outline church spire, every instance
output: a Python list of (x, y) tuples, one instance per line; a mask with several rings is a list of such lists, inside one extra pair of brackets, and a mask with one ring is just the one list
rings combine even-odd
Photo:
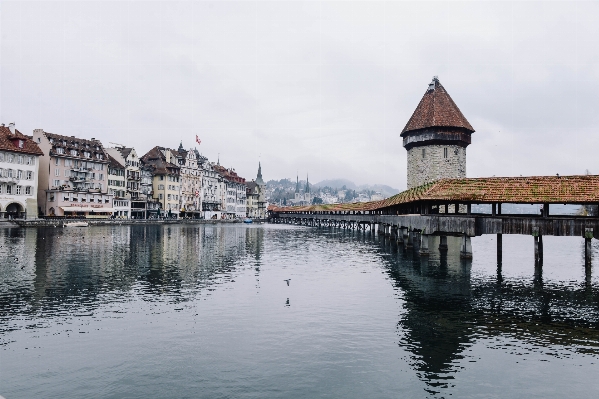
[(295, 193), (299, 193), (300, 191), (299, 181), (299, 177), (300, 176), (296, 175), (296, 188)]
[(256, 183), (260, 185), (264, 185), (264, 182), (262, 177), (261, 166), (260, 162), (259, 161), (259, 166), (256, 181)]
[(306, 184), (305, 193), (310, 193), (310, 188), (309, 184), (308, 173), (307, 175)]

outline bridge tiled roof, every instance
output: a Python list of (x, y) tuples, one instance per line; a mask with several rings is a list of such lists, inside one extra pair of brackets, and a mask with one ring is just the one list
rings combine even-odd
[(435, 77), (429, 86), (413, 114), (404, 128), (401, 134), (402, 138), (407, 132), (422, 129), (433, 127), (456, 127), (463, 128), (471, 132), (475, 132), (473, 128), (436, 77)]
[(380, 210), (389, 207), (421, 201), (489, 203), (547, 203), (572, 204), (599, 203), (599, 175), (576, 175), (572, 176), (542, 176), (520, 177), (498, 177), (451, 179), (443, 179), (404, 191), (385, 200), (363, 203), (320, 205), (276, 208), (272, 211), (288, 212), (317, 211), (361, 211)]

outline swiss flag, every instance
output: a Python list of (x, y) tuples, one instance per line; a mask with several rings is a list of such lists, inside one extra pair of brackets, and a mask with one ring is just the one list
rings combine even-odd
[(196, 142), (199, 144), (201, 144), (201, 140), (199, 138), (197, 134), (196, 137)]

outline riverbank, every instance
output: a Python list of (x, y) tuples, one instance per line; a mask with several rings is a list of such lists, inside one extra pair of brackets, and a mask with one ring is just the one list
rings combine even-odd
[[(225, 219), (99, 219), (92, 220), (86, 219), (34, 219), (30, 220), (13, 220), (0, 222), (0, 227), (62, 227), (66, 224), (79, 221), (86, 221), (90, 226), (99, 225), (150, 225), (173, 224), (210, 224), (233, 223), (242, 223), (243, 219), (235, 219), (231, 220)], [(253, 223), (265, 222), (267, 219), (254, 219)]]

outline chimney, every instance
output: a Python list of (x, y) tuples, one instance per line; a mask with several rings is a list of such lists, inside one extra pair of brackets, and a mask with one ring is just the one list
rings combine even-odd
[(15, 132), (15, 124), (16, 123), (13, 122), (9, 123), (9, 129), (10, 131), (14, 136)]

